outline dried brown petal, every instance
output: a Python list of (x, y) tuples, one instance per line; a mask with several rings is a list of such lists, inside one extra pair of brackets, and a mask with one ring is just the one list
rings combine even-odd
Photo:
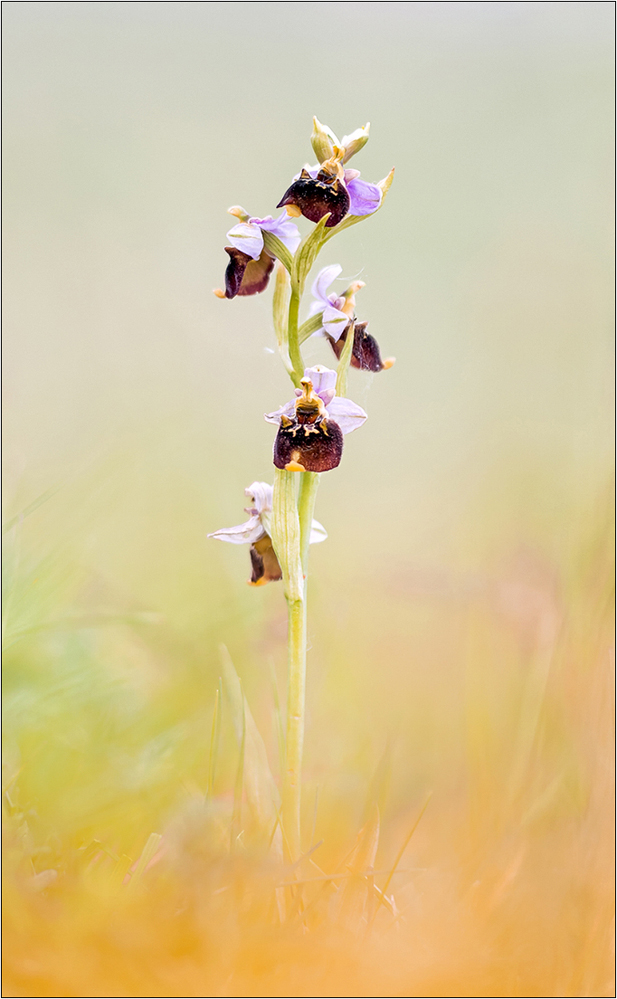
[(265, 535), (250, 547), (250, 554), (252, 569), (252, 573), (250, 582), (254, 585), (263, 585), (268, 582), (282, 579), (282, 572), (275, 553), (269, 536)]

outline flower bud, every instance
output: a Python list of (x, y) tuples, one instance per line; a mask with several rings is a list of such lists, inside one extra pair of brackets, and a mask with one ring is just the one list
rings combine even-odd
[(329, 159), (333, 156), (334, 146), (338, 144), (338, 140), (329, 127), (324, 125), (315, 117), (313, 117), (313, 132), (311, 136), (311, 143), (316, 156), (320, 164)]
[(246, 223), (250, 217), (249, 213), (246, 212), (240, 205), (235, 205), (230, 207), (227, 211), (227, 213), (239, 219), (240, 222)]
[(354, 155), (362, 149), (369, 139), (370, 121), (365, 126), (357, 129), (348, 136), (344, 136), (342, 140), (341, 145), (344, 149), (343, 163), (346, 163)]

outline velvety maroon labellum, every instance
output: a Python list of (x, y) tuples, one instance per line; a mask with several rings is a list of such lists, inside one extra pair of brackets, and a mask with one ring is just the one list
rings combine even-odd
[[(354, 324), (354, 340), (350, 362), (352, 367), (373, 372), (383, 371), (384, 365), (381, 358), (379, 346), (374, 337), (366, 331), (367, 322)], [(340, 359), (350, 328), (351, 323), (336, 342), (332, 336), (327, 336), (336, 356)]]
[(323, 472), (337, 467), (341, 459), (343, 447), (343, 434), (338, 424), (334, 421), (326, 418), (308, 423), (299, 422), (297, 418), (289, 420), (283, 418), (274, 443), (274, 465), (280, 469), (291, 468), (298, 471)]
[(237, 296), (247, 296), (262, 292), (267, 286), (274, 264), (274, 259), (263, 249), (257, 261), (247, 254), (231, 246), (226, 246), (225, 250), (230, 258), (225, 274), (225, 297), (231, 299)]
[(324, 215), (331, 214), (325, 227), (332, 227), (339, 223), (349, 211), (350, 203), (349, 195), (343, 180), (320, 174), (314, 180), (307, 171), (303, 170), (301, 176), (290, 186), (277, 206), (296, 205), (305, 217), (314, 222), (318, 222)]

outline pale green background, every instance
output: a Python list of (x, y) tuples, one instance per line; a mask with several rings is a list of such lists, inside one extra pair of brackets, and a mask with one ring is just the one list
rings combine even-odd
[[(34, 627), (63, 615), (139, 610), (160, 615), (143, 648), (117, 642), (104, 667), (172, 677), (190, 647), (192, 704), (210, 696), (217, 678), (217, 642), (228, 643), (258, 711), (271, 656), (283, 672), (284, 612), (280, 587), (248, 590), (248, 551), (206, 540), (206, 532), (241, 522), (245, 485), (271, 476), (272, 429), (261, 416), (289, 398), (289, 386), (273, 348), (269, 295), (223, 303), (211, 294), (223, 279), (228, 205), (239, 203), (256, 215), (269, 214), (310, 152), (312, 114), (341, 134), (371, 120), (371, 141), (354, 163), (374, 182), (396, 165), (396, 178), (383, 212), (328, 245), (322, 259), (367, 282), (357, 309), (397, 366), (372, 378), (352, 371), (350, 394), (370, 413), (367, 425), (348, 439), (341, 468), (322, 477), (317, 513), (331, 537), (313, 556), (308, 755), (315, 774), (368, 742), (374, 754), (395, 729), (408, 741), (398, 778), (403, 791), (454, 779), (460, 755), (460, 611), (521, 553), (566, 591), (605, 519), (612, 462), (612, 3), (25, 3), (4, 3), (5, 199), (5, 426), (8, 515), (16, 513), (47, 488), (59, 491), (25, 522), (19, 556), (38, 599), (15, 602), (13, 628)], [(309, 359), (329, 363), (327, 344), (311, 340)], [(499, 640), (490, 669), (504, 663)]]

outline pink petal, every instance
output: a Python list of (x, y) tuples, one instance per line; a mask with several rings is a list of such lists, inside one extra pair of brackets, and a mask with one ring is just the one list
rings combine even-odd
[(314, 298), (325, 305), (329, 304), (329, 300), (327, 294), (327, 287), (342, 273), (342, 266), (338, 264), (334, 264), (326, 267), (320, 271), (312, 285), (311, 292)]
[(361, 407), (346, 398), (337, 396), (327, 406), (329, 416), (337, 423), (344, 434), (347, 434), (359, 428), (367, 419), (367, 415)]
[(258, 516), (252, 516), (249, 521), (235, 527), (220, 530), (207, 535), (207, 537), (229, 542), (235, 544), (239, 544), (254, 543), (264, 535), (264, 531), (260, 520)]
[(350, 197), (350, 203), (349, 214), (358, 216), (362, 216), (370, 214), (376, 210), (380, 205), (382, 196), (380, 188), (376, 185), (357, 178), (349, 181), (346, 186)]
[(261, 230), (257, 225), (250, 223), (240, 223), (232, 228), (227, 234), (227, 238), (232, 246), (251, 257), (254, 260), (259, 259), (264, 245), (263, 236)]

